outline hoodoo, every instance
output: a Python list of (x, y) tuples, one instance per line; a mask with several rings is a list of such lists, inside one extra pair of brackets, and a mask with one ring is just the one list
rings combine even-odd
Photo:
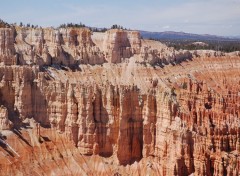
[(0, 128), (1, 132), (0, 141), (0, 175), (47, 175), (177, 175), (181, 176), (190, 175), (228, 175), (237, 176), (240, 172), (240, 59), (239, 52), (227, 53), (216, 51), (201, 50), (196, 51), (176, 50), (156, 41), (142, 39), (139, 32), (119, 29), (114, 29), (103, 32), (93, 32), (87, 28), (36, 28), (12, 26), (0, 28)]

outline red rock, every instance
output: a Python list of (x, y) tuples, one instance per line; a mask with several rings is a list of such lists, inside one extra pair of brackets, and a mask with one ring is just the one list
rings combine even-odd
[[(142, 174), (147, 175), (238, 175), (240, 168), (240, 132), (239, 121), (240, 59), (237, 53), (211, 54), (207, 57), (198, 52), (193, 54), (187, 51), (175, 51), (158, 42), (141, 40), (139, 33), (120, 30), (112, 30), (102, 34), (91, 34), (91, 30), (70, 28), (57, 30), (51, 29), (16, 28), (16, 45), (13, 44), (11, 29), (0, 33), (1, 52), (0, 81), (0, 129), (9, 129), (13, 123), (15, 129), (14, 133), (5, 130), (1, 131), (7, 137), (6, 141), (11, 148), (0, 147), (0, 160), (1, 172), (10, 175), (42, 175), (69, 175), (111, 175), (115, 174), (130, 175)], [(37, 123), (41, 124), (40, 135), (37, 129)], [(168, 64), (162, 68), (157, 64)], [(173, 66), (170, 62), (181, 63)]]

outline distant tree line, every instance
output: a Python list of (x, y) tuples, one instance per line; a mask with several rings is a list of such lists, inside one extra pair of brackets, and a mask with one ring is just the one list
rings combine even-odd
[(36, 28), (40, 27), (37, 25), (29, 24), (31, 23), (23, 24), (21, 21), (19, 24), (20, 27), (35, 28)]
[(123, 26), (115, 24), (111, 26), (111, 29), (123, 29)]
[(105, 28), (102, 28), (90, 27), (90, 30), (93, 32), (105, 32), (109, 29)]
[[(105, 32), (109, 29), (104, 27), (105, 28), (96, 28), (90, 27), (90, 29), (94, 32)], [(127, 28), (124, 28), (124, 27), (120, 25), (115, 24), (113, 25), (112, 25), (110, 29), (120, 29), (127, 30)], [(128, 30), (130, 30), (129, 28)]]
[[(68, 23), (64, 24), (66, 23), (59, 25), (58, 29), (59, 28), (65, 28), (69, 27), (82, 28), (87, 27), (93, 32), (106, 32), (109, 28), (104, 27), (104, 28), (91, 27), (87, 26), (84, 24), (80, 22), (81, 23)], [(123, 28), (123, 26), (115, 24), (113, 25), (112, 25), (110, 29), (121, 29), (128, 30), (125, 28)]]
[[(197, 45), (192, 43), (197, 42), (199, 42), (199, 40), (198, 41), (194, 40), (183, 40), (165, 39), (160, 39), (156, 41), (159, 41), (165, 44), (169, 47), (172, 47), (177, 50), (183, 49), (184, 50), (212, 50), (225, 52), (229, 52), (240, 51), (240, 40), (225, 40), (221, 41), (217, 40), (201, 40), (200, 42), (203, 42), (207, 44), (208, 45)], [(154, 39), (153, 39), (151, 40), (156, 40)]]
[[(120, 25), (115, 24), (111, 26), (111, 29), (122, 29), (127, 30), (127, 28), (124, 28), (124, 27)], [(129, 30), (130, 30), (130, 29), (129, 28)]]
[[(80, 22), (81, 23), (76, 24), (78, 23), (71, 23), (63, 24), (59, 25), (59, 28), (66, 28), (70, 27), (81, 28), (87, 27), (86, 25)], [(88, 27), (92, 32), (104, 32), (108, 30), (107, 28), (102, 28), (92, 27)]]
[(86, 27), (86, 25), (80, 22), (79, 24), (75, 23), (71, 23), (63, 24), (59, 25), (59, 28), (65, 28), (69, 27), (82, 28)]
[[(57, 27), (60, 28), (66, 28), (70, 27), (81, 28), (87, 27), (93, 32), (106, 32), (109, 28), (104, 27), (102, 28), (93, 27), (89, 27), (84, 24), (80, 22), (81, 23), (67, 23), (61, 24)], [(37, 28), (40, 27), (41, 29), (41, 26), (35, 25), (29, 23), (25, 24), (22, 22), (20, 22), (19, 25), (21, 27), (33, 28)], [(2, 27), (6, 27), (17, 26), (17, 23), (11, 24), (9, 24), (1, 19), (0, 20), (0, 28)], [(110, 29), (118, 29), (127, 30), (127, 28), (124, 28), (124, 27), (120, 25), (115, 24), (111, 26)], [(129, 28), (128, 30), (130, 30)]]
[(0, 28), (7, 28), (11, 27), (11, 25), (4, 21), (5, 20), (0, 19)]

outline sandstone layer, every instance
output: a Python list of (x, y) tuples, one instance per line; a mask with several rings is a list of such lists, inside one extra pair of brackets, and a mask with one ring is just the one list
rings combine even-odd
[(177, 51), (155, 41), (143, 40), (137, 31), (112, 30), (102, 33), (93, 33), (87, 28), (38, 29), (14, 27), (0, 29), (0, 127), (7, 139), (1, 139), (0, 171), (9, 175), (72, 175), (80, 174), (91, 175), (111, 175), (116, 174), (129, 175), (180, 175), (230, 175), (237, 176), (240, 171), (240, 123), (239, 118), (240, 104), (240, 60), (239, 53), (219, 53), (215, 51)]

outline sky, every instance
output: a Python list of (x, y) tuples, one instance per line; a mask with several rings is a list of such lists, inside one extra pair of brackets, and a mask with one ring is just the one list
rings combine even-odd
[(225, 36), (240, 36), (240, 0), (13, 0), (9, 1), (5, 0), (1, 0), (0, 7), (0, 18), (10, 23), (18, 23), (22, 22), (26, 24), (28, 23), (45, 27), (50, 26), (56, 27), (64, 23), (83, 23), (88, 26), (97, 27), (110, 27), (114, 24), (118, 24), (124, 27), (132, 29), (151, 31), (155, 32), (168, 31), (186, 32), (200, 34), (211, 34)]

